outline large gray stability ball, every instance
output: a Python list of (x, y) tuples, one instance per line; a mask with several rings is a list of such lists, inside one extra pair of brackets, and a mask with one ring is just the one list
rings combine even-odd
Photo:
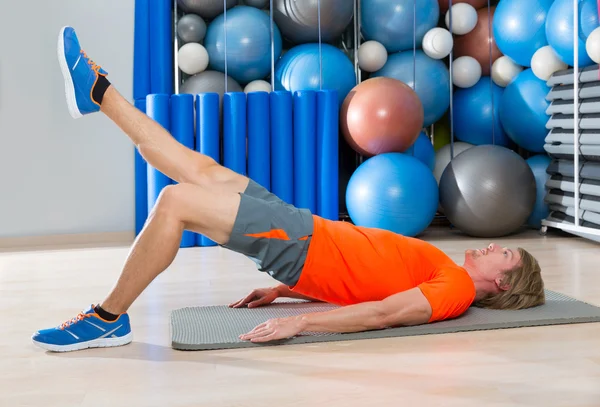
[(273, 18), (285, 38), (294, 43), (319, 42), (319, 4), (320, 2), (321, 32), (321, 41), (330, 42), (337, 40), (349, 25), (352, 20), (354, 8), (353, 1), (349, 0), (274, 0), (273, 9)]
[(177, 24), (177, 33), (179, 38), (185, 43), (190, 43), (194, 42), (198, 43), (202, 42), (205, 37), (207, 28), (205, 21), (199, 16), (194, 14), (187, 14), (180, 18)]
[(254, 7), (261, 9), (262, 9), (266, 8), (269, 4), (269, 0), (244, 0), (244, 4), (249, 6)]
[[(207, 70), (186, 79), (180, 88), (180, 93), (185, 94), (218, 93), (221, 101), (226, 90), (225, 84), (226, 78), (225, 74), (217, 71)], [(242, 86), (232, 78), (227, 75), (227, 92), (243, 92)]]
[(440, 180), (440, 202), (446, 216), (453, 225), (468, 235), (482, 238), (501, 237), (514, 233), (524, 224), (534, 208), (536, 197), (536, 185), (533, 173), (526, 161), (515, 152), (504, 147), (491, 145), (483, 145), (470, 148), (454, 158), (445, 169)]
[[(185, 12), (196, 14), (206, 19), (212, 19), (221, 14), (224, 13), (224, 0), (178, 0), (178, 4)], [(226, 0), (226, 7), (228, 9), (238, 4), (238, 0)]]

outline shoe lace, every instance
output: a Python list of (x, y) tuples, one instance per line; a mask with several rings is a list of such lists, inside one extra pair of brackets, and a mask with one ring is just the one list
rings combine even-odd
[(75, 317), (67, 321), (66, 321), (59, 326), (59, 329), (63, 330), (71, 325), (75, 323), (83, 320), (90, 317), (90, 314), (86, 314), (82, 313), (80, 313)]
[(90, 66), (93, 71), (97, 73), (102, 69), (100, 65), (96, 64), (93, 60), (88, 57), (86, 52), (83, 50), (82, 50), (79, 52), (83, 55), (82, 56), (87, 62)]

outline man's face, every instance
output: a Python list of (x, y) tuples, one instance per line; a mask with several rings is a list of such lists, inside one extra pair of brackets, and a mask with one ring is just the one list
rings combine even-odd
[(465, 263), (477, 269), (484, 278), (489, 281), (497, 280), (501, 276), (504, 271), (509, 270), (517, 266), (521, 260), (521, 256), (518, 250), (499, 246), (492, 242), (487, 248), (477, 249), (470, 249), (465, 251)]

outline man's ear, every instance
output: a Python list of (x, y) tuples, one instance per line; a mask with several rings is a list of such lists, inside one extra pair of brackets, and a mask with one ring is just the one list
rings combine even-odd
[(508, 284), (503, 282), (503, 277), (504, 276), (500, 275), (495, 279), (495, 283), (497, 286), (501, 291), (505, 291), (509, 289), (510, 287)]

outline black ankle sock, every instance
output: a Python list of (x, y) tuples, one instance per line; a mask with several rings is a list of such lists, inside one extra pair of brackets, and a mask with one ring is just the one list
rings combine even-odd
[(92, 96), (93, 100), (99, 104), (102, 104), (103, 97), (107, 89), (111, 85), (107, 78), (103, 75), (99, 75), (96, 83), (92, 91)]
[(120, 316), (112, 314), (104, 310), (99, 306), (101, 305), (97, 305), (94, 307), (94, 311), (103, 319), (109, 321), (114, 321)]

